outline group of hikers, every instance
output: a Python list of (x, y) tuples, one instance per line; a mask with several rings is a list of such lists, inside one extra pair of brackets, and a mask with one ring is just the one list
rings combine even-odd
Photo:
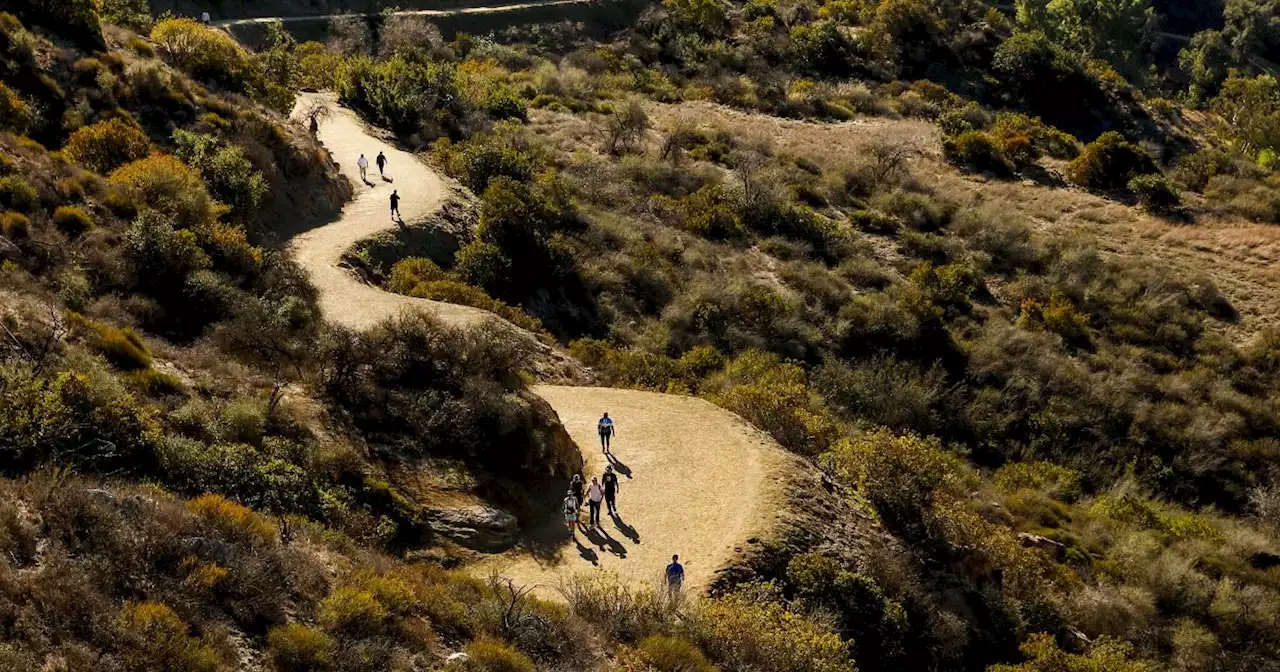
[[(399, 202), (401, 198), (398, 194), (398, 190), (393, 189), (390, 199), (390, 213), (393, 220), (402, 219), (399, 209)], [(362, 153), (357, 160), (357, 164), (361, 180), (367, 184), (370, 184), (367, 177), (367, 173), (369, 166), (369, 162), (365, 155)], [(380, 151), (375, 160), (378, 169), (381, 177), (385, 180), (385, 171), (388, 161), (384, 153)]]
[[(563, 502), (564, 519), (572, 538), (576, 541), (581, 509), (585, 503), (589, 510), (589, 521), (586, 529), (600, 528), (601, 509), (605, 507), (611, 516), (618, 517), (617, 498), (620, 482), (612, 464), (608, 464), (600, 477), (591, 477), (591, 484), (586, 484), (582, 474), (574, 474)], [(603, 453), (612, 463), (611, 440), (616, 434), (614, 422), (606, 411), (596, 425)], [(677, 555), (673, 555), (671, 564), (664, 570), (669, 591), (679, 591), (684, 579), (684, 569)]]

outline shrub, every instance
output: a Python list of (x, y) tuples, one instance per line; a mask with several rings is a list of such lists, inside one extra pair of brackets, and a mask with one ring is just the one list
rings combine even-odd
[(682, 638), (659, 635), (654, 635), (643, 640), (639, 645), (638, 649), (641, 659), (657, 672), (715, 672), (716, 668), (707, 661), (703, 653), (692, 643)]
[(274, 543), (278, 538), (278, 530), (273, 522), (248, 508), (215, 494), (206, 494), (186, 503), (187, 508), (210, 524), (221, 534), (232, 539), (257, 546)]
[(757, 591), (742, 591), (718, 598), (708, 599), (697, 604), (689, 625), (693, 638), (712, 659), (728, 670), (788, 670), (795, 672), (852, 672), (857, 669), (849, 658), (844, 644), (838, 635), (828, 631), (818, 623), (791, 612), (774, 596), (762, 589)]
[(468, 644), (466, 651), (469, 658), (462, 669), (471, 672), (536, 672), (536, 667), (530, 659), (500, 640), (489, 637), (482, 637)]
[(711, 239), (724, 239), (737, 238), (746, 234), (746, 229), (736, 208), (729, 200), (722, 187), (718, 185), (707, 185), (680, 200), (680, 204), (684, 217), (685, 227), (692, 232)]
[(0, 178), (0, 205), (21, 212), (32, 212), (39, 203), (39, 196), (35, 188), (18, 175), (8, 175)]
[(947, 137), (943, 139), (943, 151), (946, 158), (953, 163), (981, 171), (987, 171), (1000, 175), (1007, 175), (1013, 171), (1010, 163), (994, 140), (987, 133), (979, 131), (965, 131), (957, 136)]
[(335, 644), (331, 637), (321, 630), (296, 623), (276, 627), (268, 633), (267, 644), (267, 654), (277, 672), (322, 672), (332, 669)]
[(0, 215), (0, 234), (2, 234), (7, 238), (18, 240), (24, 239), (29, 235), (31, 223), (29, 218), (25, 215), (18, 212), (9, 211)]
[(209, 134), (194, 133), (178, 129), (173, 136), (176, 146), (176, 154), (186, 164), (199, 171), (211, 195), (232, 208), (233, 212), (243, 216), (257, 207), (268, 190), (266, 179), (245, 156), (240, 146), (223, 142)]
[(62, 150), (63, 154), (71, 161), (97, 173), (105, 174), (125, 164), (145, 158), (149, 154), (151, 147), (147, 137), (138, 126), (120, 118), (114, 118), (79, 128), (69, 137)]
[(208, 643), (191, 636), (187, 624), (166, 605), (155, 602), (130, 603), (125, 604), (120, 613), (120, 621), (126, 636), (122, 644), (124, 662), (129, 669), (166, 670), (181, 670), (185, 672), (218, 672), (223, 669), (223, 662), (215, 649)]
[(34, 114), (31, 108), (17, 93), (2, 82), (0, 82), (0, 129), (7, 130), (19, 135), (25, 134), (29, 129), (35, 118)]
[(726, 366), (725, 370), (707, 383), (708, 396), (714, 403), (737, 413), (753, 424), (768, 432), (782, 445), (792, 450), (806, 454), (817, 454), (828, 448), (836, 434), (834, 424), (819, 405), (808, 386), (805, 371), (797, 365), (783, 362), (775, 355), (755, 350), (744, 353)]
[(136, 332), (128, 328), (121, 329), (93, 321), (73, 313), (71, 317), (72, 324), (94, 336), (91, 342), (92, 346), (106, 357), (111, 363), (119, 368), (127, 370), (145, 369), (151, 365), (151, 356), (148, 348)]
[(261, 68), (252, 56), (227, 34), (219, 30), (205, 27), (194, 19), (184, 18), (168, 18), (157, 22), (151, 31), (150, 38), (158, 47), (165, 60), (197, 79), (213, 82), (242, 93), (250, 93), (262, 85), (262, 75)]
[(1082, 153), (1067, 166), (1067, 177), (1073, 183), (1093, 190), (1111, 190), (1125, 188), (1133, 177), (1159, 172), (1151, 158), (1139, 147), (1126, 141), (1118, 132), (1107, 132), (1085, 147)]
[(419, 284), (447, 280), (450, 276), (432, 261), (421, 257), (407, 257), (396, 262), (393, 266), (386, 286), (388, 290), (396, 293), (409, 295)]
[(410, 59), (398, 53), (387, 60), (376, 62), (359, 56), (345, 61), (339, 75), (338, 90), (342, 103), (368, 116), (374, 122), (403, 135), (422, 134), (428, 139), (452, 133), (463, 115), (461, 104), (463, 98), (457, 86), (456, 67), (452, 62)]
[(73, 206), (59, 206), (53, 213), (52, 221), (58, 228), (69, 236), (75, 237), (87, 232), (93, 228), (93, 220), (84, 210)]
[(110, 174), (110, 181), (126, 190), (140, 209), (152, 209), (172, 219), (172, 223), (179, 229), (185, 229), (212, 222), (216, 218), (217, 210), (198, 172), (173, 156), (161, 154), (154, 154), (148, 157), (121, 167)]
[(207, 254), (201, 250), (194, 232), (175, 230), (166, 218), (153, 211), (142, 215), (127, 229), (122, 237), (122, 246), (136, 281), (154, 293), (165, 294), (173, 291), (173, 286), (183, 284), (187, 276), (195, 271), (207, 268), (211, 263)]
[(1090, 646), (1088, 654), (1076, 654), (1062, 651), (1051, 635), (1043, 633), (1032, 634), (1019, 648), (1029, 661), (1019, 664), (1000, 664), (989, 667), (987, 672), (1154, 672), (1161, 668), (1152, 662), (1132, 659), (1133, 645), (1127, 642), (1109, 637), (1101, 637)]
[(1180, 194), (1165, 176), (1156, 174), (1134, 176), (1128, 183), (1128, 189), (1135, 194), (1142, 206), (1153, 212), (1165, 212), (1174, 208), (1180, 204), (1181, 200)]
[(994, 475), (995, 486), (1007, 493), (1012, 493), (1022, 489), (1030, 489), (1040, 491), (1052, 497), (1069, 501), (1080, 494), (1081, 478), (1080, 472), (1048, 462), (1014, 462), (1000, 468)]
[(468, 284), (483, 288), (486, 292), (497, 293), (502, 291), (511, 268), (511, 262), (497, 246), (478, 240), (466, 244), (455, 253), (455, 263), (453, 271), (458, 277)]
[(443, 140), (435, 144), (433, 151), (444, 165), (447, 172), (461, 181), (476, 194), (482, 194), (492, 180), (502, 175), (524, 183), (531, 180), (537, 169), (534, 157), (512, 145), (510, 134), (499, 132), (487, 134), (478, 134), (464, 143), (453, 143)]

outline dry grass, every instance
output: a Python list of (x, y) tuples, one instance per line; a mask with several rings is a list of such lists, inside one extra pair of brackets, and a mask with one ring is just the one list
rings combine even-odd
[[(1041, 233), (1062, 236), (1085, 236), (1096, 238), (1098, 248), (1109, 254), (1150, 259), (1186, 277), (1207, 277), (1217, 284), (1241, 315), (1238, 322), (1223, 327), (1234, 342), (1245, 342), (1262, 327), (1280, 323), (1280, 228), (1246, 221), (1238, 217), (1205, 211), (1194, 195), (1187, 195), (1192, 223), (1154, 217), (1137, 208), (1074, 188), (1030, 181), (1009, 181), (961, 173), (942, 160), (937, 127), (922, 120), (869, 117), (839, 124), (795, 120), (752, 114), (703, 101), (677, 104), (651, 104), (648, 109), (654, 128), (651, 134), (664, 133), (682, 119), (694, 119), (699, 125), (723, 128), (743, 136), (768, 138), (777, 151), (808, 158), (826, 169), (836, 168), (863, 154), (872, 143), (889, 143), (907, 147), (913, 175), (918, 182), (964, 205), (987, 205), (1026, 216)], [(564, 140), (571, 132), (588, 133), (585, 121), (571, 122), (542, 115), (534, 123), (557, 130), (550, 137)], [(1047, 158), (1041, 164), (1048, 174), (1060, 173), (1063, 163)]]

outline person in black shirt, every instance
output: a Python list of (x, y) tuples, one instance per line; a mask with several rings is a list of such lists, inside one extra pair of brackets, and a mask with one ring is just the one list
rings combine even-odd
[(384, 175), (385, 167), (388, 161), (383, 152), (379, 152), (378, 156), (376, 157), (375, 162), (380, 172), (380, 175)]
[(394, 190), (390, 198), (390, 204), (391, 214), (393, 219), (400, 217), (399, 206), (400, 197), (398, 195), (398, 191)]
[(611, 515), (617, 515), (616, 498), (619, 486), (619, 480), (611, 465), (607, 466), (602, 478), (605, 498), (607, 504), (608, 510)]

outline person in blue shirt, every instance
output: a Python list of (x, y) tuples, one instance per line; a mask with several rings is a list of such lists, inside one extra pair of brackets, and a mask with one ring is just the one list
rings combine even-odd
[(684, 570), (683, 565), (679, 563), (678, 555), (673, 555), (671, 564), (666, 567), (666, 577), (669, 593), (675, 594), (681, 589), (684, 578)]
[(598, 429), (603, 451), (606, 455), (610, 454), (610, 442), (611, 438), (616, 432), (613, 421), (606, 411), (598, 423)]

